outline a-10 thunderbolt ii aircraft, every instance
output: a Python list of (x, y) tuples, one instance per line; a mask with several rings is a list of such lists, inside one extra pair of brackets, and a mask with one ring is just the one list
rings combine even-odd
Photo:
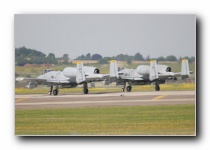
[[(135, 69), (123, 69), (119, 70), (117, 67), (117, 61), (115, 60), (111, 60), (110, 63), (110, 75), (109, 80), (102, 81), (107, 85), (113, 82), (116, 82), (116, 85), (122, 85), (122, 92), (124, 92), (125, 88), (129, 93), (132, 89), (132, 85), (144, 85), (154, 83), (155, 85), (155, 90), (159, 92), (160, 88), (159, 84), (164, 84), (166, 79), (169, 78), (174, 77), (179, 77), (186, 78), (190, 76), (191, 71), (189, 71), (189, 66), (188, 61), (187, 59), (183, 59), (181, 65), (181, 72), (172, 72), (170, 67), (166, 65), (161, 65), (156, 63), (156, 60), (152, 60), (150, 61), (150, 65), (140, 65)], [(128, 83), (127, 89), (126, 87), (126, 83)]]
[[(25, 81), (29, 83), (26, 87), (31, 88), (37, 87), (37, 85), (45, 85), (50, 87), (49, 94), (49, 95), (54, 94), (52, 95), (57, 95), (59, 91), (59, 88), (72, 88), (77, 86), (81, 84), (83, 84), (83, 90), (84, 94), (88, 94), (88, 88), (87, 84), (90, 82), (92, 82), (103, 81), (104, 79), (105, 78), (109, 76), (108, 74), (99, 74), (100, 72), (98, 68), (87, 66), (83, 66), (83, 64), (82, 62), (78, 62), (77, 65), (77, 67), (67, 67), (62, 71), (58, 71), (48, 70), (50, 69), (43, 70), (42, 75), (41, 75), (36, 78), (18, 78), (15, 80), (20, 81)], [(55, 86), (55, 88), (53, 91), (53, 86)]]

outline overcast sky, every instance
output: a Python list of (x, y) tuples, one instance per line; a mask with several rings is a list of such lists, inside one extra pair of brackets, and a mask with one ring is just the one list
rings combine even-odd
[(69, 15), (30, 15), (16, 14), (14, 27), (15, 31), (15, 48), (24, 46), (28, 48), (35, 49), (44, 53), (47, 55), (50, 53), (54, 53), (56, 57), (60, 57), (67, 53), (71, 59), (73, 59), (80, 55), (89, 53), (94, 54), (100, 54), (103, 56), (115, 56), (122, 53), (123, 54), (133, 55), (139, 52), (145, 57), (150, 56), (150, 58), (155, 58), (162, 56), (175, 55), (176, 57), (195, 56), (196, 50), (196, 15), (141, 15), (137, 14), (133, 15)]

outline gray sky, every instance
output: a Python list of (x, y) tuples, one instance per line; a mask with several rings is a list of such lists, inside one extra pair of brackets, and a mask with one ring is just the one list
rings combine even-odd
[(17, 14), (15, 17), (15, 46), (16, 48), (24, 46), (28, 48), (35, 49), (46, 54), (53, 53), (58, 57), (63, 56), (66, 52), (72, 60), (73, 59), (83, 54), (91, 53), (91, 55), (96, 53), (105, 56), (115, 56), (122, 53), (123, 54), (133, 55), (139, 52), (145, 57), (149, 56), (155, 58), (162, 56), (175, 55), (176, 57), (195, 56), (196, 50), (196, 15), (141, 15), (137, 14), (125, 15), (73, 15), (29, 15)]

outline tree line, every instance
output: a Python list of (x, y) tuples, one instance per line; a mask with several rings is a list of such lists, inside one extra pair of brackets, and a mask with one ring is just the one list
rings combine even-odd
[[(30, 49), (23, 46), (24, 47), (16, 48), (15, 49), (15, 61), (16, 65), (21, 66), (25, 65), (26, 64), (59, 64), (57, 63), (69, 64), (69, 62), (68, 60), (70, 59), (68, 54), (63, 54), (63, 57), (58, 57), (56, 58), (55, 54), (51, 53), (50, 53), (47, 55), (41, 52), (34, 49)], [(134, 55), (120, 54), (116, 56), (108, 57), (103, 57), (99, 54), (95, 54), (91, 55), (90, 53), (85, 54), (87, 55), (82, 54), (82, 55), (77, 57), (76, 60), (99, 60), (97, 61), (101, 64), (106, 64), (111, 60), (127, 61), (128, 64), (131, 64), (133, 60), (134, 61), (148, 61), (152, 59), (156, 59), (158, 61), (179, 61), (184, 58), (186, 58), (189, 60), (189, 64), (190, 63), (195, 61), (195, 57), (180, 57), (178, 58), (173, 55), (170, 55), (166, 57), (161, 56), (156, 58), (150, 58), (149, 54), (148, 56), (144, 58), (140, 53), (137, 53)]]
[(54, 53), (50, 53), (47, 55), (39, 51), (32, 49), (24, 47), (19, 47), (21, 48), (15, 48), (15, 61), (16, 65), (21, 66), (25, 65), (26, 64), (56, 64), (60, 61), (58, 60), (63, 60), (63, 64), (68, 63), (69, 58), (68, 54), (64, 54), (63, 56), (64, 57), (56, 58)]

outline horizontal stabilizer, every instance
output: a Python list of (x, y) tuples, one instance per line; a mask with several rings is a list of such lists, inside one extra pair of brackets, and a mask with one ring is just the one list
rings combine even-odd
[(101, 81), (107, 79), (109, 76), (109, 74), (90, 74), (86, 76), (85, 75), (86, 81)]
[(128, 77), (123, 77), (124, 80), (131, 80), (140, 81), (144, 80), (144, 79), (140, 77), (136, 77), (126, 76)]
[(21, 82), (22, 81), (31, 82), (35, 82), (40, 83), (47, 82), (47, 80), (45, 79), (33, 78), (29, 78), (19, 77), (15, 79), (17, 80), (15, 81)]

